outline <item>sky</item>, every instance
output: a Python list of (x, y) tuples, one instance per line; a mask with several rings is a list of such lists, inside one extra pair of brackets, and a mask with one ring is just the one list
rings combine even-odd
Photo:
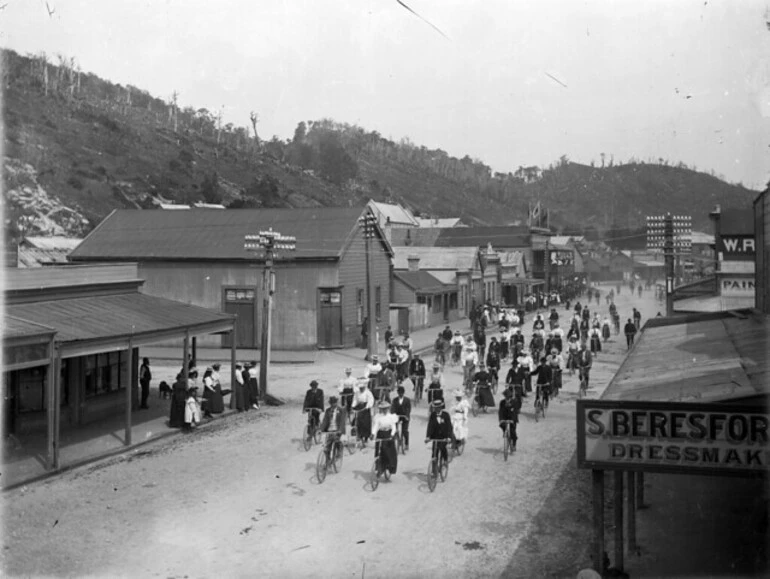
[(564, 155), (575, 162), (601, 164), (601, 153), (615, 161), (668, 159), (759, 190), (770, 180), (770, 25), (770, 0), (402, 0), (429, 24), (394, 0), (1, 0), (0, 45), (23, 53), (74, 56), (82, 69), (121, 84), (131, 84), (167, 101), (176, 90), (180, 105), (223, 112), (224, 122), (250, 127), (249, 112), (258, 112), (260, 138), (291, 138), (299, 121), (326, 118), (361, 126), (396, 141), (407, 138), (415, 144), (481, 160), (499, 172), (513, 172), (520, 166), (546, 166)]

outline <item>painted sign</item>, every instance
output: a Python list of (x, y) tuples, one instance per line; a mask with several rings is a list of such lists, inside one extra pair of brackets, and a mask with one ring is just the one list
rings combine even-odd
[(710, 404), (622, 402), (615, 401), (577, 400), (578, 468), (611, 469), (739, 475), (767, 474), (770, 464), (770, 447), (768, 443), (770, 416), (764, 411), (747, 406)]
[(717, 250), (720, 255), (720, 259), (753, 259), (755, 252), (755, 240), (753, 236), (720, 236), (717, 241)]
[(755, 280), (751, 278), (724, 277), (720, 279), (720, 291), (722, 296), (731, 297), (735, 297), (754, 296), (755, 292)]

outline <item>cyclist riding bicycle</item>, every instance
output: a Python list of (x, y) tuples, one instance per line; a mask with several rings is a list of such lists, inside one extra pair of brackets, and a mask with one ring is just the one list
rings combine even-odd
[(405, 387), (401, 384), (397, 389), (397, 397), (394, 398), (391, 404), (391, 413), (399, 418), (399, 422), (401, 423), (401, 434), (403, 439), (405, 451), (409, 451), (409, 426), (411, 411), (411, 402), (409, 398), (405, 396)]
[(455, 402), (452, 408), (452, 423), (454, 436), (457, 444), (468, 439), (468, 417), (470, 405), (463, 395), (463, 391), (459, 389), (454, 392)]
[(505, 431), (506, 425), (503, 421), (513, 421), (510, 425), (509, 436), (512, 441), (513, 449), (516, 450), (517, 438), (517, 429), (518, 417), (522, 402), (520, 396), (515, 396), (513, 388), (506, 388), (504, 392), (504, 398), (500, 403), (498, 410), (498, 418), (501, 430)]
[(349, 415), (353, 397), (357, 384), (357, 380), (352, 375), (352, 368), (347, 366), (344, 370), (345, 376), (340, 382), (338, 389), (339, 396), (341, 401), (341, 405), (347, 412)]
[(325, 411), (323, 419), (321, 423), (321, 431), (330, 434), (326, 438), (324, 450), (328, 458), (333, 443), (337, 445), (339, 453), (341, 450), (341, 444), (340, 440), (346, 429), (345, 425), (347, 420), (345, 408), (337, 406), (338, 398), (335, 396), (329, 396), (329, 408)]
[(536, 396), (536, 401), (542, 397), (545, 404), (547, 405), (547, 401), (550, 393), (550, 385), (552, 381), (552, 371), (550, 366), (548, 365), (546, 357), (541, 357), (540, 362), (537, 368), (531, 372), (532, 376), (537, 375)]
[(443, 395), (444, 379), (438, 363), (433, 363), (432, 372), (428, 379), (429, 384), (427, 392), (427, 399), (429, 404), (435, 400), (439, 400), (443, 402), (444, 397)]
[(473, 376), (473, 383), (477, 390), (477, 397), (479, 406), (488, 407), (494, 407), (495, 405), (494, 398), (491, 391), (491, 376), (487, 371), (485, 366), (482, 362), (479, 367), (479, 371)]
[(395, 474), (397, 470), (397, 454), (393, 437), (396, 433), (397, 427), (399, 420), (398, 416), (390, 412), (390, 403), (383, 401), (378, 404), (379, 413), (374, 416), (372, 427), (375, 439), (381, 443), (376, 444), (376, 456), (380, 458), (380, 467), (382, 471), (387, 470), (392, 474)]
[(303, 412), (310, 412), (311, 416), (310, 420), (314, 427), (318, 428), (320, 415), (324, 410), (324, 394), (322, 389), (318, 388), (318, 383), (315, 379), (310, 382), (310, 388), (306, 393), (303, 405)]
[(452, 362), (457, 365), (461, 359), (463, 344), (464, 341), (461, 334), (459, 330), (456, 330), (453, 336), (450, 341), (450, 345), (452, 350)]
[(409, 374), (415, 386), (415, 392), (422, 392), (423, 387), (426, 374), (426, 369), (424, 363), (421, 358), (419, 353), (415, 353), (409, 365)]
[(585, 381), (585, 387), (587, 390), (590, 376), (590, 371), (592, 364), (592, 357), (591, 352), (587, 350), (585, 342), (583, 342), (580, 347), (577, 358), (580, 380), (581, 382)]
[(446, 349), (449, 343), (445, 341), (443, 337), (443, 333), (439, 332), (437, 338), (434, 343), (434, 353), (435, 361), (440, 364), (442, 369), (446, 363)]
[(448, 462), (447, 443), (444, 439), (452, 439), (455, 443), (451, 419), (447, 411), (443, 410), (443, 401), (434, 401), (431, 405), (431, 414), (428, 420), (425, 443), (427, 443), (432, 439), (436, 439), (441, 440), (434, 445), (433, 457), (436, 458), (436, 454), (439, 454), (443, 460)]

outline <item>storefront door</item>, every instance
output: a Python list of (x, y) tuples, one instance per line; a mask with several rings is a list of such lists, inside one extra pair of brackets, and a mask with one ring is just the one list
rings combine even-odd
[(342, 339), (342, 315), (341, 292), (340, 288), (319, 288), (318, 348), (334, 348), (343, 346)]

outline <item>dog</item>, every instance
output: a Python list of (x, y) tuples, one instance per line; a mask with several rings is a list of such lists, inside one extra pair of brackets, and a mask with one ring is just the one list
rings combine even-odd
[(159, 385), (159, 398), (164, 398), (162, 399), (170, 398), (172, 391), (171, 387), (168, 385), (166, 381), (161, 381)]

